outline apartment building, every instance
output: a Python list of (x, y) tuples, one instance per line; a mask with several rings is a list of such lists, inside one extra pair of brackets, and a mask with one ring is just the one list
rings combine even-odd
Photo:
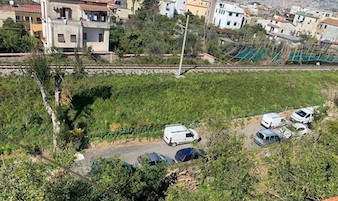
[(217, 1), (216, 0), (215, 5), (216, 6), (210, 5), (210, 9), (214, 7), (214, 10), (210, 10), (207, 23), (209, 24), (211, 23), (218, 27), (222, 28), (231, 29), (239, 29), (242, 25), (244, 14), (244, 10), (238, 6), (236, 5), (231, 4), (227, 2), (221, 1)]
[(69, 51), (82, 50), (86, 47), (92, 47), (93, 51), (97, 52), (108, 51), (109, 49), (109, 32), (110, 10), (109, 10), (105, 0), (41, 0), (42, 23), (43, 31), (43, 40), (45, 51), (50, 51), (55, 48), (61, 51)]
[(271, 18), (269, 23), (265, 26), (265, 30), (269, 33), (275, 33), (282, 34), (293, 35), (295, 31), (295, 26), (293, 25), (288, 21), (284, 18), (279, 16), (273, 16), (275, 17)]
[(320, 22), (320, 23), (317, 30), (317, 39), (321, 41), (338, 42), (338, 18), (328, 18), (324, 20)]
[(37, 36), (39, 39), (42, 35), (41, 14), (41, 9), (40, 5), (34, 4), (21, 4), (23, 5), (4, 6), (0, 7), (0, 26), (2, 26), (3, 22), (5, 19), (10, 18), (14, 20), (15, 22), (23, 24), (26, 31), (32, 35)]
[(205, 17), (207, 15), (208, 5), (208, 0), (186, 0), (186, 10), (187, 12), (191, 12), (194, 15), (201, 17)]

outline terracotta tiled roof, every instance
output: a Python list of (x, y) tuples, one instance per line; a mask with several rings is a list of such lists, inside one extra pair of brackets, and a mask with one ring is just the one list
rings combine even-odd
[(288, 21), (284, 19), (280, 18), (273, 18), (270, 20), (279, 22), (284, 23), (288, 23)]
[(9, 12), (14, 11), (12, 7), (8, 6), (0, 6), (0, 11), (2, 11)]
[(23, 12), (40, 13), (41, 13), (41, 7), (40, 5), (26, 4), (22, 4), (24, 5), (17, 6), (11, 7), (13, 6), (2, 6), (0, 7), (0, 11), (15, 12), (13, 11)]
[(338, 28), (338, 19), (337, 19), (328, 18), (324, 20), (320, 23), (330, 24), (328, 25), (337, 26)]
[(79, 4), (80, 9), (86, 11), (109, 11), (108, 7), (104, 6), (93, 5), (85, 4)]
[(103, 3), (105, 4), (109, 1), (107, 0), (82, 0), (83, 2), (87, 2), (98, 3)]
[(249, 9), (244, 9), (245, 14), (250, 15), (254, 14), (253, 13), (253, 11)]
[(30, 12), (37, 13), (41, 13), (41, 7), (40, 5), (24, 4), (25, 5), (21, 5), (17, 7), (13, 7), (15, 11), (24, 12)]

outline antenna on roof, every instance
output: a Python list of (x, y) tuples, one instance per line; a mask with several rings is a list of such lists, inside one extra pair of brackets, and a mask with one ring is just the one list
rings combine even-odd
[(14, 6), (14, 1), (12, 0), (9, 1), (10, 6)]

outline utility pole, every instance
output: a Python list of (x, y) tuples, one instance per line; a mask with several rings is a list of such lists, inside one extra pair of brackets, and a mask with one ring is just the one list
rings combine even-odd
[(181, 76), (182, 65), (183, 61), (184, 51), (185, 47), (186, 39), (188, 28), (189, 18), (189, 14), (187, 14), (187, 18), (186, 23), (184, 36), (183, 40), (182, 49), (180, 57), (180, 62), (179, 67), (178, 76)]

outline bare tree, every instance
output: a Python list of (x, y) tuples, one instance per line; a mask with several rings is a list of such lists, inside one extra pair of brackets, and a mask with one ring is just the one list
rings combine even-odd
[[(63, 79), (63, 75), (60, 70), (56, 70), (53, 74), (46, 58), (43, 54), (33, 54), (29, 60), (29, 64), (28, 73), (34, 78), (38, 85), (41, 93), (43, 103), (47, 111), (51, 118), (53, 126), (53, 152), (59, 151), (58, 141), (61, 131), (61, 123), (57, 113), (57, 108), (60, 107), (61, 85)], [(53, 109), (48, 99), (47, 90), (51, 79), (54, 75), (54, 91), (55, 105), (55, 109)]]

